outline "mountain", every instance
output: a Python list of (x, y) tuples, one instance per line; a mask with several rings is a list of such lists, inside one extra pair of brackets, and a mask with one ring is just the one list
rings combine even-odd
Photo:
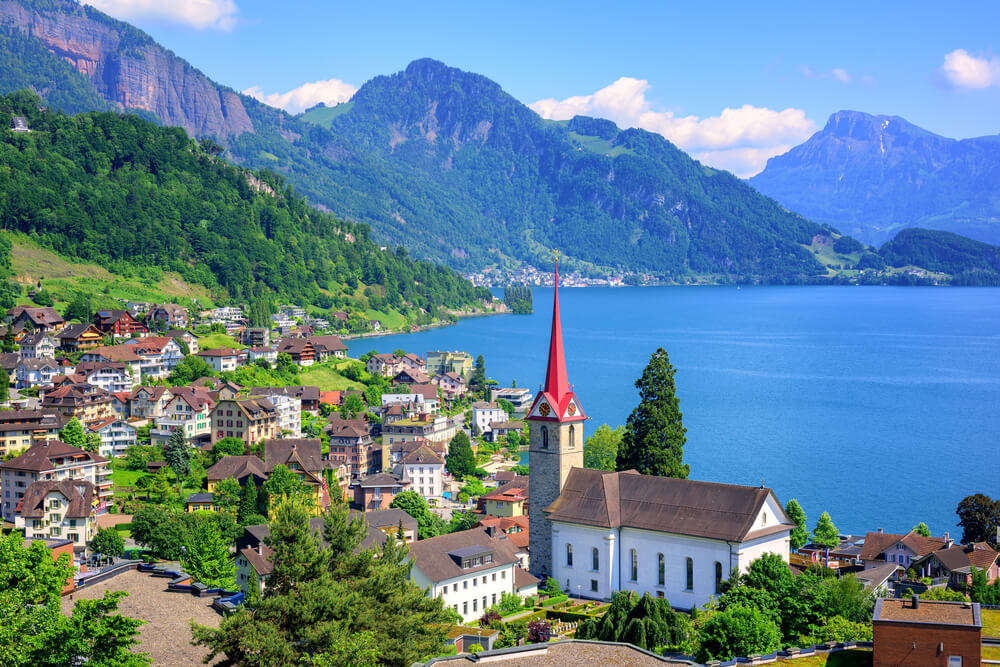
[(808, 218), (831, 225), (868, 243), (882, 242), (903, 227), (923, 227), (946, 230), (991, 243), (1000, 243), (1000, 135), (960, 140), (935, 135), (896, 116), (876, 116), (854, 111), (842, 111), (832, 114), (824, 128), (785, 154), (771, 158), (763, 171), (749, 180), (755, 188)]
[[(209, 140), (198, 143), (179, 128), (158, 126), (132, 114), (93, 112), (71, 116), (39, 108), (40, 99), (25, 90), (0, 98), (0, 214), (4, 229), (22, 233), (41, 246), (66, 256), (98, 264), (126, 276), (150, 269), (153, 283), (163, 271), (172, 271), (188, 282), (205, 286), (222, 299), (248, 305), (255, 321), (265, 320), (277, 300), (313, 306), (316, 310), (345, 309), (369, 318), (401, 319), (422, 323), (447, 314), (443, 310), (469, 309), (490, 296), (447, 268), (411, 259), (404, 249), (383, 250), (370, 238), (369, 228), (312, 208), (276, 175), (233, 166), (219, 156), (220, 146)], [(29, 131), (11, 130), (13, 116), (23, 117)]]
[(993, 284), (1000, 284), (1000, 247), (973, 240), (950, 232), (915, 228), (909, 228), (901, 231), (890, 241), (883, 245), (878, 252), (888, 265), (896, 267), (917, 266), (933, 271), (953, 275), (957, 284), (969, 284), (972, 278), (978, 276), (974, 284), (983, 284), (982, 277), (989, 276)]

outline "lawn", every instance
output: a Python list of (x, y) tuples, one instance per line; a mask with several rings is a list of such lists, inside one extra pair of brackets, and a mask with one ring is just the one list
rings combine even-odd
[(112, 459), (108, 464), (112, 471), (112, 482), (114, 486), (135, 486), (137, 479), (144, 473), (141, 471), (135, 471), (126, 469), (125, 464), (123, 459)]
[(1000, 610), (989, 609), (985, 609), (981, 611), (983, 627), (981, 635), (991, 637), (1000, 637)]
[(779, 659), (778, 663), (787, 667), (872, 667), (872, 651), (864, 649), (851, 649), (838, 652), (794, 659)]
[(981, 648), (981, 658), (984, 660), (1000, 660), (1000, 646), (988, 645), (990, 646), (984, 645)]
[(222, 348), (237, 349), (241, 349), (247, 346), (237, 343), (233, 337), (224, 333), (213, 333), (199, 338), (198, 341), (199, 350), (218, 349)]
[(309, 386), (316, 386), (323, 390), (338, 390), (351, 389), (364, 390), (364, 385), (350, 380), (339, 373), (334, 367), (334, 363), (319, 364), (304, 368), (298, 373), (301, 384)]

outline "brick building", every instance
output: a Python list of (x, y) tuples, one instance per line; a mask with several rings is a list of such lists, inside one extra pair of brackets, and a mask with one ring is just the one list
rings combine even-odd
[(981, 663), (982, 620), (979, 603), (932, 601), (922, 601), (915, 595), (910, 599), (877, 598), (873, 618), (874, 641), (873, 654), (873, 667), (978, 667)]

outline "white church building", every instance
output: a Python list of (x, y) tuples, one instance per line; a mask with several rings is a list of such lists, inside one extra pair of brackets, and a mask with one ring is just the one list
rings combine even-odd
[(551, 338), (545, 385), (536, 396), (526, 418), (529, 424), (529, 535), (532, 573), (539, 577), (554, 577), (571, 595), (607, 600), (615, 591), (630, 590), (667, 598), (672, 606), (687, 609), (707, 603), (733, 571), (745, 572), (752, 561), (767, 553), (776, 553), (788, 562), (792, 524), (774, 493), (768, 488), (704, 482), (638, 474), (634, 471), (612, 472), (583, 468), (583, 422), (588, 418), (568, 382), (562, 342), (556, 272)]

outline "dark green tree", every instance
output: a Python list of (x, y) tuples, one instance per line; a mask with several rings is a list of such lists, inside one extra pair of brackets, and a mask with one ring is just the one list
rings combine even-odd
[(814, 542), (827, 548), (835, 548), (839, 543), (839, 532), (837, 528), (834, 524), (828, 512), (824, 511), (820, 516), (814, 528), (812, 538)]
[(189, 533), (181, 557), (181, 566), (196, 580), (211, 588), (219, 588), (232, 591), (237, 583), (235, 577), (236, 571), (235, 564), (230, 555), (229, 545), (223, 538), (218, 526), (213, 522), (205, 520), (195, 522)]
[(479, 354), (476, 359), (473, 373), (471, 377), (469, 385), (471, 389), (480, 394), (484, 391), (486, 384), (486, 372), (484, 355)]
[(256, 525), (260, 523), (266, 523), (266, 519), (260, 514), (259, 506), (257, 485), (252, 478), (248, 478), (242, 489), (237, 513), (239, 525)]
[(957, 506), (956, 513), (959, 518), (958, 524), (963, 530), (963, 543), (970, 544), (977, 542), (986, 542), (994, 549), (1000, 548), (997, 542), (997, 527), (1000, 522), (1000, 500), (995, 500), (981, 493), (977, 493), (966, 497)]
[(238, 482), (232, 478), (227, 478), (216, 483), (213, 491), (214, 497), (214, 503), (223, 511), (237, 512), (241, 499), (242, 490)]
[(451, 440), (446, 458), (446, 469), (456, 480), (472, 474), (476, 467), (476, 462), (469, 437), (463, 430), (459, 430)]
[(65, 320), (70, 321), (88, 322), (92, 319), (93, 315), (92, 296), (88, 293), (76, 292), (73, 297), (67, 305), (64, 314)]
[(231, 455), (234, 456), (244, 455), (246, 452), (246, 446), (242, 439), (231, 437), (224, 437), (213, 443), (209, 455), (210, 461), (212, 465), (218, 462), (222, 457)]
[(396, 495), (389, 507), (401, 509), (418, 522), (418, 539), (426, 539), (441, 534), (441, 520), (431, 512), (426, 500), (415, 491), (407, 490)]
[(778, 628), (770, 618), (759, 610), (751, 607), (733, 606), (723, 611), (714, 613), (706, 620), (701, 630), (701, 641), (696, 658), (701, 662), (712, 660), (727, 660), (734, 657), (769, 653), (781, 646), (781, 634)]
[(662, 348), (658, 348), (635, 385), (639, 392), (640, 402), (628, 418), (617, 457), (617, 470), (634, 469), (643, 474), (682, 478), (687, 478), (690, 470), (688, 465), (683, 463), (683, 453), (686, 437), (675, 386), (675, 368), (671, 365), (667, 352)]
[(184, 431), (180, 428), (175, 428), (170, 434), (168, 442), (163, 451), (164, 459), (176, 476), (177, 492), (179, 493), (184, 479), (191, 471), (191, 463), (193, 455), (193, 450), (187, 443)]
[(99, 529), (95, 536), (91, 539), (90, 546), (91, 550), (96, 553), (112, 557), (116, 557), (122, 554), (124, 550), (124, 539), (119, 531), (113, 527), (106, 527)]
[(215, 375), (211, 366), (200, 357), (193, 355), (189, 355), (182, 358), (173, 369), (168, 377), (168, 381), (171, 385), (178, 386), (187, 385), (203, 377), (210, 377)]
[(6, 404), (9, 399), (10, 379), (8, 372), (4, 369), (0, 367), (0, 404)]
[(788, 501), (785, 508), (786, 513), (788, 517), (795, 525), (790, 534), (790, 545), (792, 550), (797, 550), (809, 542), (809, 532), (807, 528), (807, 518), (805, 513), (798, 501), (793, 498)]

